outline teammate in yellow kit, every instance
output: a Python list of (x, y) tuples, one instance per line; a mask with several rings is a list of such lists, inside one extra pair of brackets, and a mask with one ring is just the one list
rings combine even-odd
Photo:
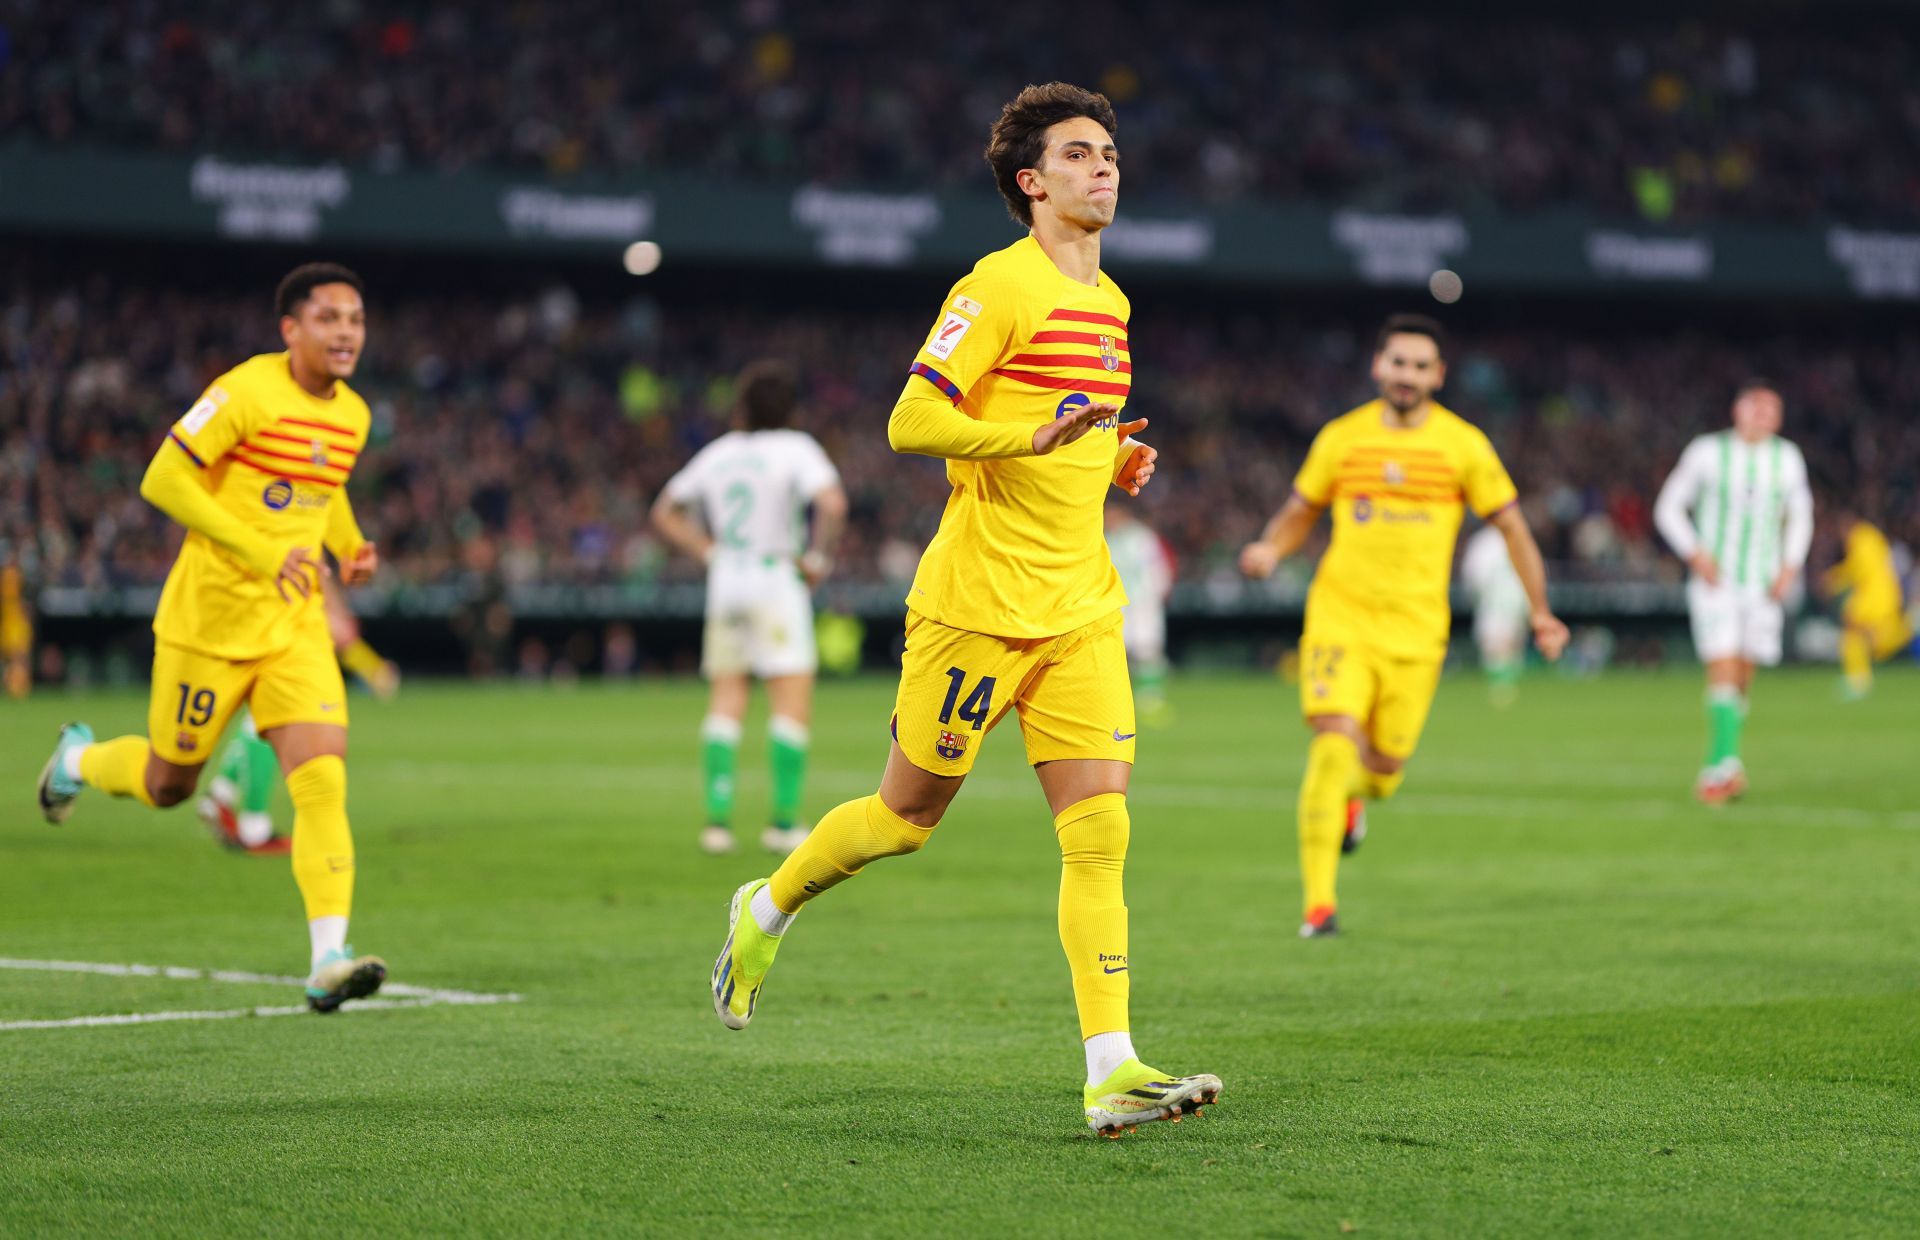
[(1528, 598), (1533, 638), (1549, 660), (1559, 657), (1569, 635), (1548, 606), (1543, 561), (1518, 506), (1514, 485), (1484, 434), (1432, 399), (1445, 377), (1443, 328), (1423, 315), (1394, 315), (1380, 331), (1371, 370), (1381, 396), (1329, 423), (1316, 436), (1287, 503), (1240, 556), (1243, 572), (1263, 578), (1300, 547), (1325, 508), (1334, 508), (1333, 536), (1309, 591), (1302, 643), (1301, 707), (1313, 734), (1298, 809), (1304, 900), (1303, 938), (1337, 933), (1335, 878), (1341, 853), (1355, 847), (1366, 829), (1360, 798), (1383, 799), (1396, 792), (1429, 712), (1451, 629), (1448, 591), (1456, 537), (1466, 504), (1501, 532)]
[(1912, 641), (1913, 633), (1903, 609), (1901, 587), (1889, 544), (1882, 532), (1855, 513), (1842, 516), (1846, 530), (1844, 559), (1824, 574), (1821, 585), (1828, 596), (1846, 595), (1842, 608), (1841, 660), (1848, 694), (1856, 698), (1866, 696), (1873, 686), (1872, 662), (1891, 658)]
[(1083, 1111), (1093, 1129), (1113, 1135), (1142, 1122), (1178, 1118), (1218, 1096), (1216, 1076), (1168, 1077), (1135, 1058), (1128, 1030), (1129, 960), (1122, 876), (1130, 826), (1125, 794), (1134, 754), (1134, 711), (1120, 624), (1124, 595), (1104, 545), (1102, 511), (1109, 484), (1135, 494), (1152, 474), (1155, 452), (1130, 438), (1146, 421), (1119, 421), (1132, 382), (1127, 299), (1100, 270), (1100, 233), (1113, 219), (1120, 176), (1111, 105), (1100, 95), (1061, 82), (1025, 88), (995, 122), (987, 154), (1010, 212), (1030, 235), (983, 260), (949, 292), (890, 418), (893, 450), (945, 458), (953, 491), (910, 590), (903, 664), (888, 761), (877, 792), (831, 809), (772, 877), (745, 884), (733, 895), (728, 936), (711, 975), (716, 1012), (729, 1028), (745, 1028), (782, 935), (803, 904), (880, 858), (914, 852), (928, 841), (994, 725), (1017, 708), (1027, 752), (1050, 807), (1063, 856), (1058, 928), (1071, 970), (1087, 1064)]
[(354, 851), (346, 813), (346, 699), (320, 596), (322, 544), (338, 560), (340, 577), (349, 586), (370, 579), (378, 554), (358, 528), (344, 487), (370, 429), (368, 406), (344, 382), (354, 371), (367, 334), (360, 279), (335, 264), (308, 264), (287, 275), (275, 294), (285, 352), (256, 356), (222, 375), (170, 430), (142, 481), (141, 495), (189, 531), (164, 587), (153, 625), (156, 638), (148, 732), (96, 743), (86, 724), (67, 724), (39, 782), (39, 801), (49, 822), (65, 822), (83, 786), (161, 807), (174, 806), (192, 795), (214, 742), (244, 703), (278, 756), (295, 809), (291, 859), (308, 917), (312, 958), (306, 993), (314, 1011), (328, 1012), (378, 989), (387, 971), (379, 957), (355, 957), (345, 941), (354, 880)]

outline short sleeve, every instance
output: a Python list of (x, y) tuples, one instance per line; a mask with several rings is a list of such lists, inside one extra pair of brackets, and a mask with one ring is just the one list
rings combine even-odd
[(663, 494), (671, 503), (682, 505), (693, 503), (700, 499), (702, 480), (711, 459), (711, 445), (696, 453), (692, 459), (667, 481), (663, 489)]
[(796, 476), (800, 492), (806, 496), (811, 497), (840, 484), (839, 474), (821, 446), (808, 434), (798, 433), (796, 439)]
[(1470, 443), (1461, 487), (1469, 506), (1477, 516), (1486, 519), (1518, 500), (1517, 489), (1486, 435), (1475, 431)]
[(262, 421), (258, 402), (249, 399), (243, 387), (234, 382), (231, 372), (215, 381), (171, 428), (168, 437), (202, 468), (211, 466), (258, 429)]
[(1330, 426), (1322, 428), (1311, 444), (1305, 461), (1295, 477), (1293, 489), (1306, 502), (1320, 508), (1326, 507), (1333, 495), (1337, 464)]
[(937, 319), (909, 371), (931, 383), (957, 405), (978, 380), (999, 363), (1011, 338), (1017, 310), (1015, 289), (976, 270), (952, 287)]

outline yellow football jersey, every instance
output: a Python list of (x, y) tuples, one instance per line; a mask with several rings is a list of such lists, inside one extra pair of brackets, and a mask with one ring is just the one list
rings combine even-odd
[(1843, 612), (1850, 618), (1870, 619), (1898, 613), (1902, 605), (1901, 590), (1889, 543), (1878, 529), (1864, 521), (1856, 521), (1846, 536), (1844, 559), (1828, 573), (1829, 590), (1848, 592)]
[(1383, 403), (1376, 399), (1332, 421), (1318, 432), (1293, 487), (1310, 504), (1333, 507), (1332, 543), (1319, 564), (1308, 596), (1306, 628), (1315, 632), (1343, 632), (1381, 652), (1399, 657), (1428, 658), (1443, 655), (1450, 629), (1449, 588), (1454, 547), (1465, 503), (1484, 518), (1516, 501), (1516, 488), (1484, 433), (1436, 403), (1417, 427), (1400, 429), (1385, 424)]
[[(1063, 635), (1124, 605), (1127, 599), (1104, 542), (1103, 505), (1117, 466), (1116, 418), (1047, 456), (947, 461), (952, 490), (936, 534), (922, 556), (907, 602), (914, 611), (951, 628), (1008, 637), (1033, 638)], [(952, 290), (913, 365), (902, 400), (926, 395), (929, 384), (974, 420), (1035, 426), (1099, 400), (1125, 404), (1132, 370), (1127, 327), (1131, 303), (1103, 272), (1096, 287), (1066, 277), (1031, 236), (984, 258)]]
[[(202, 468), (206, 487), (219, 505), (280, 547), (311, 547), (317, 560), (331, 520), (345, 503), (344, 485), (368, 436), (371, 418), (365, 401), (341, 382), (330, 399), (317, 398), (294, 383), (286, 353), (257, 355), (221, 376), (169, 431), (169, 443)], [(318, 587), (305, 599), (290, 589), (284, 600), (273, 579), (259, 576), (235, 556), (199, 532), (189, 531), (165, 584), (152, 628), (161, 640), (229, 660), (262, 658), (287, 647), (307, 612), (319, 613), (323, 603)], [(335, 554), (351, 554), (355, 548), (335, 546)]]

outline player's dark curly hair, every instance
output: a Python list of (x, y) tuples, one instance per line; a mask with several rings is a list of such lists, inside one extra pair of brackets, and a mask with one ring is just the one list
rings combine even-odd
[(991, 132), (985, 154), (1013, 220), (1025, 227), (1032, 226), (1031, 201), (1016, 179), (1020, 170), (1038, 167), (1045, 153), (1045, 133), (1050, 126), (1077, 117), (1088, 117), (1103, 127), (1111, 137), (1117, 133), (1117, 122), (1112, 105), (1105, 95), (1063, 82), (1052, 82), (1042, 85), (1029, 85), (1004, 107)]
[(303, 264), (288, 274), (278, 285), (275, 296), (275, 305), (280, 316), (296, 316), (301, 303), (308, 299), (314, 288), (326, 284), (341, 283), (349, 285), (364, 296), (365, 290), (363, 281), (355, 272), (340, 264), (324, 262)]
[(1438, 353), (1444, 360), (1449, 342), (1445, 328), (1436, 320), (1428, 316), (1415, 313), (1397, 313), (1388, 317), (1377, 333), (1375, 349), (1376, 354), (1384, 349), (1390, 337), (1397, 334), (1413, 334), (1425, 336), (1434, 341)]
[(737, 409), (741, 424), (748, 430), (780, 429), (790, 425), (798, 397), (798, 379), (793, 369), (784, 362), (763, 358), (749, 364), (741, 371), (737, 381)]

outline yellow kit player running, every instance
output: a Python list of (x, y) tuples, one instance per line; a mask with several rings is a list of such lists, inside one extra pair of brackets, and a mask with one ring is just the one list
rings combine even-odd
[(1888, 540), (1880, 530), (1856, 514), (1847, 513), (1842, 518), (1846, 530), (1843, 560), (1823, 574), (1822, 587), (1829, 596), (1846, 595), (1842, 608), (1841, 660), (1848, 696), (1862, 698), (1871, 691), (1873, 681), (1872, 662), (1891, 658), (1912, 641), (1913, 631), (1904, 612), (1900, 582)]
[(745, 884), (732, 897), (728, 934), (712, 974), (714, 1008), (729, 1028), (746, 1028), (783, 933), (806, 902), (884, 857), (916, 852), (927, 842), (977, 756), (985, 734), (1015, 708), (1063, 853), (1058, 930), (1070, 967), (1087, 1064), (1084, 1112), (1092, 1128), (1112, 1136), (1141, 1123), (1182, 1117), (1217, 1097), (1221, 1082), (1211, 1074), (1172, 1078), (1135, 1058), (1129, 1034), (1128, 916), (1121, 885), (1130, 827), (1126, 799), (1136, 729), (1119, 613), (1126, 599), (1103, 543), (1102, 510), (1110, 483), (1135, 494), (1152, 474), (1154, 451), (1129, 439), (1146, 421), (1119, 422), (1131, 381), (1127, 299), (1099, 269), (1100, 232), (1113, 220), (1119, 177), (1112, 107), (1103, 96), (1064, 83), (1025, 88), (995, 122), (986, 154), (1011, 212), (1031, 235), (981, 261), (949, 294), (891, 415), (888, 440), (896, 451), (945, 458), (953, 491), (907, 598), (906, 644), (888, 761), (877, 793), (833, 808), (771, 877)]
[(83, 785), (168, 808), (191, 796), (210, 751), (237, 709), (249, 703), (260, 730), (277, 753), (295, 809), (291, 864), (306, 907), (310, 933), (309, 1005), (321, 1013), (376, 991), (386, 976), (378, 957), (355, 957), (345, 941), (354, 880), (354, 851), (346, 811), (346, 699), (320, 596), (321, 544), (334, 554), (346, 584), (365, 582), (377, 568), (377, 554), (356, 523), (344, 487), (369, 432), (369, 408), (347, 385), (365, 341), (365, 319), (360, 278), (337, 264), (308, 264), (286, 276), (275, 295), (286, 352), (256, 356), (222, 375), (169, 431), (142, 482), (141, 495), (188, 529), (187, 537), (164, 587), (153, 625), (156, 638), (148, 732), (96, 743), (86, 724), (67, 724), (39, 782), (39, 801), (49, 822), (63, 823)]
[(1372, 373), (1381, 397), (1331, 421), (1316, 436), (1285, 506), (1240, 556), (1243, 572), (1264, 578), (1301, 545), (1325, 508), (1334, 508), (1333, 536), (1310, 587), (1302, 643), (1302, 709), (1313, 735), (1297, 810), (1304, 897), (1303, 938), (1337, 933), (1335, 882), (1340, 855), (1356, 846), (1366, 827), (1359, 798), (1386, 799), (1397, 790), (1427, 717), (1450, 632), (1449, 584), (1455, 543), (1465, 504), (1501, 532), (1529, 602), (1533, 636), (1546, 658), (1557, 659), (1567, 641), (1567, 628), (1549, 611), (1543, 561), (1517, 504), (1516, 489), (1484, 433), (1431, 399), (1445, 377), (1443, 328), (1423, 315), (1394, 315), (1379, 332)]

